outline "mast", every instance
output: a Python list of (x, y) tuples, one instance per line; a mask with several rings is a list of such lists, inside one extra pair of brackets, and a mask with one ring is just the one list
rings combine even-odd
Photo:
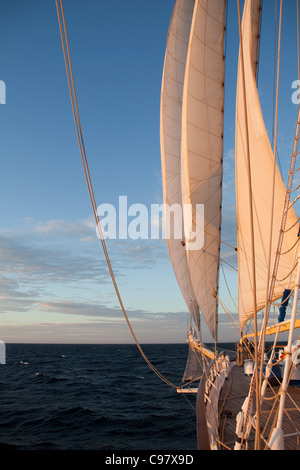
[[(243, 110), (244, 112), (244, 118), (245, 130), (244, 137), (246, 142), (245, 161), (247, 173), (246, 173), (248, 181), (248, 206), (250, 226), (250, 250), (252, 262), (251, 263), (251, 272), (250, 277), (252, 282), (253, 298), (254, 326), (255, 330), (255, 361), (258, 365), (257, 328), (257, 307), (256, 284), (255, 259), (254, 230), (253, 205), (252, 194), (252, 180), (250, 160), (250, 147), (248, 127), (248, 112), (246, 104), (247, 102), (247, 96), (245, 80), (244, 44), (241, 25), (240, 4), (240, 0), (238, 0), (238, 11), (239, 23), (240, 45), (239, 72), (244, 104)], [(256, 445), (259, 450), (260, 447), (260, 440), (258, 431), (260, 424), (259, 404), (260, 400), (258, 382), (258, 369), (257, 366), (255, 370), (256, 388), (257, 420), (256, 441)], [(251, 25), (251, 19), (249, 9), (246, 8), (249, 4), (245, 6), (245, 15), (248, 14), (248, 21)], [(260, 0), (256, 6), (256, 7), (260, 8)], [(256, 67), (254, 70), (256, 77)], [(257, 46), (256, 48), (256, 56), (257, 54)]]
[(292, 313), (290, 322), (290, 326), (288, 342), (286, 353), (287, 354), (286, 359), (284, 370), (284, 374), (281, 386), (280, 395), (280, 400), (277, 423), (272, 433), (269, 445), (271, 449), (284, 450), (284, 438), (282, 426), (283, 417), (287, 391), (289, 380), (292, 349), (293, 336), (295, 323), (296, 319), (297, 307), (299, 291), (300, 283), (300, 261), (298, 258), (298, 263), (297, 276), (295, 284), (294, 300), (293, 305)]
[[(195, 246), (192, 242), (187, 243), (187, 259), (192, 283), (196, 298), (201, 312), (213, 338), (217, 342), (218, 277), (219, 273), (221, 218), (223, 162), (224, 91), (225, 64), (224, 49), (225, 17), (226, 0), (196, 0), (191, 27), (184, 82), (182, 108), (181, 161), (181, 173), (182, 203), (183, 207), (192, 207), (191, 224), (192, 231), (200, 237), (202, 231), (203, 241), (201, 246)], [(198, 217), (197, 205), (203, 205), (203, 213)]]
[[(241, 49), (243, 53), (243, 60), (239, 64), (237, 92), (236, 125), (236, 186), (238, 233), (239, 297), (239, 316), (241, 329), (260, 310), (264, 308), (268, 309), (273, 301), (282, 297), (283, 292), (295, 278), (295, 262), (298, 250), (298, 229), (297, 218), (293, 209), (288, 202), (286, 190), (276, 163), (275, 152), (271, 149), (260, 106), (255, 75), (254, 51), (257, 47), (256, 28), (258, 15), (256, 11), (258, 0), (246, 0), (243, 15)], [(255, 381), (252, 377), (246, 421), (248, 417), (256, 379), (257, 429), (260, 427), (258, 417), (260, 406), (258, 380), (259, 354), (263, 355), (262, 347), (264, 340), (265, 328), (262, 333), (259, 348), (257, 344), (257, 327), (255, 333)], [(248, 167), (248, 155), (250, 159), (250, 172), (248, 182), (244, 178)], [(274, 266), (270, 291), (269, 287), (270, 268)], [(253, 232), (249, 231), (249, 218), (253, 217)], [(267, 311), (264, 318), (264, 328), (266, 327)], [(257, 307), (253, 306), (253, 296), (255, 297)], [(285, 233), (285, 224), (290, 229)], [(257, 436), (257, 446), (259, 446), (259, 436)], [(251, 192), (249, 186), (251, 180)], [(251, 217), (251, 206), (253, 210)]]
[[(170, 208), (177, 206), (181, 207), (182, 200), (181, 181), (181, 126), (182, 98), (186, 59), (195, 0), (177, 0), (174, 7), (168, 33), (164, 65), (161, 92), (160, 125), (161, 160), (166, 233), (168, 250), (173, 269), (180, 289), (200, 337), (200, 322), (199, 309), (191, 282), (187, 261), (184, 238), (180, 225), (183, 226), (183, 218), (181, 213), (179, 222)], [(176, 230), (180, 230), (180, 237), (176, 234)]]
[[(167, 228), (169, 256), (181, 291), (198, 329), (200, 324), (199, 309), (213, 337), (217, 341), (218, 278), (219, 272), (222, 190), (222, 177), (225, 61), (224, 53), (225, 13), (226, 0), (177, 0), (174, 9), (169, 29), (163, 75), (161, 99), (161, 152), (165, 216), (169, 217), (167, 210), (172, 204), (180, 204), (183, 211), (184, 236), (179, 241)], [(190, 239), (191, 231), (196, 242)]]
[[(252, 305), (253, 287), (249, 274), (254, 255), (256, 278), (257, 308), (258, 311), (264, 308), (266, 303), (266, 289), (268, 285), (268, 265), (274, 266), (278, 245), (278, 235), (282, 230), (282, 215), (284, 210), (286, 198), (286, 189), (282, 180), (266, 130), (261, 110), (253, 65), (253, 25), (251, 25), (251, 14), (254, 22), (254, 11), (246, 17), (247, 9), (250, 12), (255, 0), (246, 0), (245, 4), (242, 28), (243, 32), (245, 77), (245, 83), (247, 98), (246, 102), (248, 122), (246, 127), (244, 115), (244, 101), (240, 70), (238, 75), (236, 121), (236, 189), (239, 281), (239, 318), (241, 330), (255, 313)], [(282, 238), (280, 248), (280, 258), (277, 263), (276, 278), (270, 303), (282, 297), (283, 291), (289, 286), (290, 282), (295, 283), (296, 271), (292, 272), (291, 279), (288, 275), (294, 266), (298, 247), (295, 243), (298, 238), (298, 230), (297, 218), (292, 206), (286, 213), (285, 225), (290, 228)], [(248, 134), (249, 140), (251, 171), (254, 234), (255, 246), (255, 254), (251, 254), (251, 245), (249, 229), (249, 212), (247, 208), (249, 204), (248, 185), (245, 180), (246, 168), (246, 138)], [(272, 210), (272, 227), (269, 221)]]

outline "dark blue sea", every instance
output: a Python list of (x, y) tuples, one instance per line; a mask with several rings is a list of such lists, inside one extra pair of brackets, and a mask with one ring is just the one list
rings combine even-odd
[[(195, 397), (190, 394), (184, 396), (160, 380), (145, 362), (135, 345), (95, 345), (7, 344), (6, 349), (6, 364), (0, 365), (0, 450), (115, 450), (196, 449)], [(143, 349), (154, 366), (169, 380), (176, 385), (180, 385), (187, 356), (187, 345), (158, 344), (160, 345), (144, 345)]]

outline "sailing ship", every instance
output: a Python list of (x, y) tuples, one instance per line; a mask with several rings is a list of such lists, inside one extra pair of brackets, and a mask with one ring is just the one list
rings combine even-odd
[[(238, 0), (239, 51), (236, 90), (235, 153), (237, 244), (231, 248), (237, 253), (238, 273), (238, 313), (236, 359), (232, 359), (226, 351), (218, 350), (218, 314), (220, 306), (235, 323), (219, 293), (219, 274), (221, 258), (222, 224), (223, 137), (227, 127), (224, 123), (226, 0), (176, 0), (168, 32), (161, 92), (161, 124), (160, 128), (163, 195), (166, 209), (176, 205), (191, 207), (191, 217), (181, 220), (185, 229), (181, 240), (177, 237), (171, 223), (166, 226), (168, 249), (175, 275), (190, 315), (190, 323), (187, 338), (189, 353), (182, 384), (174, 387), (180, 393), (196, 393), (197, 446), (199, 450), (299, 449), (300, 433), (300, 389), (294, 385), (300, 380), (299, 337), (300, 318), (296, 315), (300, 280), (299, 220), (295, 211), (300, 185), (295, 187), (294, 176), (299, 169), (300, 107), (293, 137), (293, 146), (287, 183), (284, 183), (276, 161), (278, 101), (277, 93), (273, 146), (268, 136), (259, 100), (257, 77), (262, 0), (244, 0), (243, 11)], [(120, 306), (133, 337), (145, 361), (162, 380), (173, 386), (151, 363), (143, 351), (133, 331), (120, 295), (102, 232), (86, 157), (78, 109), (62, 0), (56, 0), (58, 18), (72, 106), (83, 166), (99, 236)], [(203, 320), (213, 339), (213, 348), (205, 345), (202, 338)], [(191, 245), (191, 236), (198, 232), (204, 236), (201, 247)], [(298, 0), (297, 9), (298, 74), (300, 79), (299, 26)], [(278, 30), (277, 91), (279, 76), (281, 29)], [(270, 307), (278, 309), (278, 320), (271, 323)], [(204, 205), (204, 218), (197, 219), (197, 204)], [(287, 344), (283, 345), (278, 341), (282, 332), (288, 334)], [(291, 8), (296, 2), (284, 2), (284, 8)], [(267, 338), (271, 338), (271, 347), (267, 348)], [(280, 25), (283, 4), (280, 0)], [(260, 329), (257, 321), (260, 312)]]
[[(300, 134), (300, 111), (298, 116), (287, 184), (284, 183), (276, 161), (278, 100), (276, 105), (274, 142), (272, 148), (264, 121), (258, 93), (257, 76), (262, 8), (262, 0), (245, 0), (242, 11), (238, 0), (239, 50), (236, 91), (235, 155), (237, 242), (238, 292), (237, 360), (232, 362), (226, 352), (218, 351), (218, 312), (220, 307), (227, 311), (219, 292), (219, 277), (222, 230), (223, 135), (227, 128), (224, 122), (226, 0), (176, 0), (168, 32), (161, 92), (161, 154), (163, 189), (165, 208), (176, 204), (192, 206), (192, 228), (184, 231), (182, 240), (176, 239), (168, 226), (168, 250), (175, 275), (190, 314), (190, 330), (188, 334), (189, 356), (180, 393), (190, 392), (192, 384), (198, 381), (197, 394), (197, 437), (198, 449), (299, 449), (300, 427), (299, 390), (293, 384), (300, 379), (299, 351), (297, 305), (300, 276), (299, 249), (299, 220), (294, 209), (299, 187), (294, 188), (293, 183), (297, 168), (298, 145)], [(188, 236), (198, 231), (204, 231), (204, 243), (200, 249), (190, 249)], [(205, 347), (201, 335), (202, 318), (208, 327), (215, 344), (213, 348)], [(204, 220), (200, 225), (196, 215), (196, 204), (204, 204)], [(278, 340), (282, 331), (288, 331), (288, 343), (283, 347)], [(278, 320), (270, 325), (270, 308), (279, 310)], [(240, 410), (233, 413), (229, 410), (224, 414), (225, 407), (236, 406), (239, 401)], [(239, 391), (230, 403), (229, 380), (233, 389)], [(226, 417), (227, 443), (221, 432)], [(284, 8), (296, 8), (296, 2), (284, 2)], [(299, 14), (297, 1), (298, 49), (299, 55)], [(277, 86), (278, 91), (280, 55), (278, 51)], [(271, 337), (272, 347), (267, 351), (266, 342)], [(292, 306), (291, 315), (287, 317), (288, 304)], [(281, 29), (282, 5), (281, 0), (279, 25)], [(281, 32), (279, 28), (278, 50), (280, 51)], [(258, 312), (262, 318), (259, 330), (258, 324)], [(229, 420), (228, 412), (237, 418)], [(255, 331), (249, 333), (251, 322)], [(242, 401), (236, 397), (244, 393)]]

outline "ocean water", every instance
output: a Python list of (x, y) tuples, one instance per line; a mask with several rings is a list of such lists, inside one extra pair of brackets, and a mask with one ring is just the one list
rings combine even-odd
[[(89, 345), (7, 344), (6, 349), (6, 365), (0, 365), (0, 450), (115, 450), (196, 449), (195, 397), (191, 395), (182, 395), (159, 379), (145, 362), (135, 345)], [(144, 345), (143, 349), (154, 366), (169, 380), (178, 386), (181, 382), (187, 356), (187, 345)]]

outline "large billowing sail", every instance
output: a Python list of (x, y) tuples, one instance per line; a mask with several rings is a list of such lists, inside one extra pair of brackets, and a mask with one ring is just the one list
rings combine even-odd
[[(173, 12), (168, 34), (163, 75), (161, 95), (161, 156), (164, 204), (170, 208), (177, 204), (181, 207), (182, 200), (181, 185), (181, 124), (182, 96), (186, 59), (192, 18), (195, 0), (177, 0)], [(199, 329), (199, 310), (191, 283), (188, 268), (185, 248), (182, 244), (183, 238), (176, 237), (174, 231), (174, 212), (165, 211), (167, 241), (170, 257), (176, 278), (186, 303), (198, 329)], [(179, 226), (183, 224), (181, 217)]]
[[(238, 262), (239, 268), (239, 316), (241, 329), (254, 314), (253, 285), (251, 271), (253, 261), (255, 265), (257, 311), (265, 307), (266, 293), (268, 286), (268, 273), (270, 246), (271, 243), (271, 274), (272, 274), (282, 217), (286, 191), (279, 171), (275, 162), (275, 185), (273, 185), (274, 154), (270, 144), (264, 123), (259, 100), (256, 82), (256, 63), (259, 26), (260, 0), (245, 0), (242, 28), (242, 39), (244, 62), (244, 79), (242, 72), (242, 64), (241, 53), (239, 57), (237, 88), (236, 119), (236, 182)], [(285, 288), (289, 287), (290, 279), (289, 275), (296, 261), (296, 247), (292, 248), (297, 240), (299, 228), (294, 210), (290, 208), (287, 215), (286, 228), (291, 228), (286, 232), (281, 252), (280, 260), (274, 292), (273, 300), (280, 298)], [(251, 238), (249, 183), (247, 164), (248, 142), (249, 146), (251, 173), (255, 260), (252, 259)], [(274, 204), (272, 234), (271, 227), (272, 199)], [(245, 109), (244, 88), (245, 86), (246, 105)]]
[[(224, 96), (224, 79), (225, 69), (224, 46), (225, 18), (226, 0), (196, 0), (193, 14), (184, 83), (182, 111), (181, 179), (182, 189), (182, 202), (184, 207), (188, 204), (192, 205), (192, 231), (198, 233), (198, 241), (202, 239), (200, 233), (204, 231), (203, 246), (191, 243), (187, 245), (187, 258), (192, 284), (200, 310), (214, 339), (217, 340), (217, 312), (218, 304), (217, 300), (220, 251), (221, 211), (222, 193), (222, 179)], [(200, 210), (198, 215), (196, 204), (204, 206), (204, 218)]]

